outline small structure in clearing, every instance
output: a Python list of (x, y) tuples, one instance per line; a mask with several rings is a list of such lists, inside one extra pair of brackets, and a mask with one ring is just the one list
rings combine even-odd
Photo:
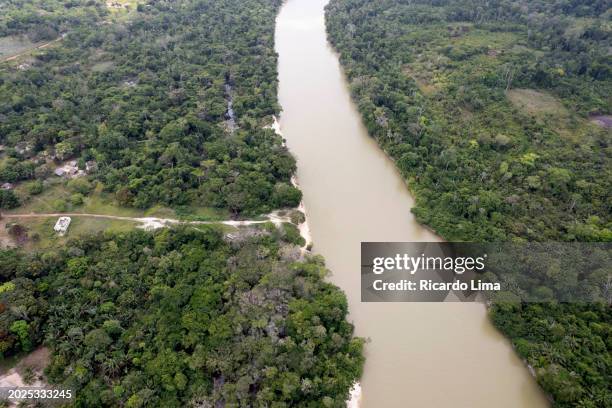
[(14, 188), (13, 184), (6, 182), (1, 185), (0, 188), (4, 190), (10, 190)]
[(71, 218), (69, 217), (60, 217), (57, 221), (54, 227), (54, 231), (56, 231), (57, 232), (59, 236), (61, 236), (65, 235), (71, 222)]

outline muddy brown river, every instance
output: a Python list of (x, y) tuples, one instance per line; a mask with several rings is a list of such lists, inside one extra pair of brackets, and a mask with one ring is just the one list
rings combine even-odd
[(333, 275), (329, 278), (344, 290), (349, 300), (350, 319), (355, 325), (357, 335), (371, 339), (366, 348), (367, 361), (361, 383), (360, 406), (368, 408), (405, 407), (441, 407), (492, 408), (547, 407), (547, 401), (527, 369), (513, 351), (508, 341), (495, 330), (487, 319), (484, 305), (475, 303), (360, 303), (360, 241), (426, 241), (440, 239), (416, 222), (410, 211), (413, 200), (396, 168), (368, 135), (352, 102), (337, 56), (327, 42), (324, 25), (324, 6), (328, 0), (287, 0), (278, 18), (276, 32), (276, 48), (279, 55), (280, 102), (283, 108), (281, 127), (290, 149), (298, 161), (298, 181), (302, 189), (315, 251), (323, 255)]

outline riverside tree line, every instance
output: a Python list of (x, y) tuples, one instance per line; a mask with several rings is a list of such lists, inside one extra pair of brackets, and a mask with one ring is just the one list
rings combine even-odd
[[(362, 339), (354, 338), (352, 325), (346, 321), (347, 301), (341, 290), (323, 280), (327, 272), (320, 257), (300, 257), (303, 240), (293, 224), (230, 233), (214, 227), (91, 235), (72, 238), (66, 245), (38, 252), (0, 249), (0, 358), (18, 357), (42, 345), (50, 348), (52, 359), (44, 374), (50, 383), (75, 390), (71, 406), (144, 407), (226, 406), (342, 407), (363, 367)], [(34, 42), (43, 31), (46, 39), (64, 38), (30, 57), (0, 64), (0, 181), (15, 183), (19, 188), (0, 190), (0, 209), (18, 207), (52, 186), (51, 171), (69, 159), (83, 169), (92, 161), (98, 169), (65, 184), (81, 201), (97, 184), (118, 206), (148, 208), (159, 203), (174, 208), (184, 205), (215, 207), (241, 217), (298, 205), (302, 193), (289, 183), (296, 163), (273, 130), (267, 128), (279, 108), (277, 102), (276, 55), (273, 49), (274, 22), (281, 0), (154, 0), (141, 2), (127, 13), (111, 14), (102, 1), (32, 1), (3, 2), (0, 15), (0, 35), (28, 35)], [(228, 126), (228, 105), (232, 103), (237, 127)]]
[(42, 343), (51, 348), (52, 359), (45, 372), (52, 384), (72, 389), (75, 395), (72, 406), (170, 407), (232, 405), (293, 407), (298, 406), (342, 407), (354, 382), (361, 376), (363, 340), (352, 337), (354, 327), (346, 321), (347, 299), (338, 288), (323, 280), (327, 272), (320, 257), (299, 261), (293, 238), (271, 225), (255, 235), (227, 242), (217, 228), (167, 230), (150, 233), (139, 231), (118, 235), (97, 235), (74, 240), (64, 248), (37, 254), (26, 254), (16, 250), (0, 251), (0, 277), (4, 283), (0, 287), (0, 350), (4, 357), (31, 350)]
[[(60, 10), (45, 17), (45, 23), (67, 34), (61, 45), (50, 48), (20, 69), (16, 63), (0, 65), (0, 143), (5, 147), (5, 156), (0, 165), (0, 182), (12, 182), (48, 179), (54, 164), (73, 159), (83, 170), (87, 161), (96, 161), (98, 172), (92, 176), (122, 206), (145, 208), (158, 204), (170, 206), (189, 205), (226, 208), (236, 214), (258, 214), (279, 207), (297, 205), (302, 195), (289, 183), (296, 164), (273, 130), (264, 128), (279, 109), (276, 97), (276, 56), (273, 49), (274, 15), (281, 1), (257, 1), (241, 2), (222, 0), (216, 1), (149, 2), (139, 6), (129, 21), (117, 20), (99, 13), (85, 13), (92, 7), (89, 2), (74, 2), (93, 22), (87, 25), (55, 22), (54, 16), (64, 15), (65, 4), (57, 4)], [(4, 18), (4, 25), (29, 32), (32, 17), (15, 6)], [(28, 199), (29, 193), (4, 192), (0, 198), (0, 208), (11, 208)], [(226, 124), (228, 103), (231, 98), (239, 129), (230, 131)]]
[[(612, 237), (612, 170), (610, 129), (590, 122), (591, 115), (610, 115), (612, 87), (611, 31), (609, 2), (603, 1), (508, 0), (478, 1), (331, 0), (326, 11), (328, 36), (338, 51), (355, 101), (370, 133), (396, 163), (416, 197), (415, 216), (449, 240), (483, 242), (518, 241), (610, 241)], [(493, 321), (513, 342), (518, 353), (533, 367), (539, 383), (553, 398), (555, 407), (612, 407), (611, 375), (612, 371), (612, 313), (608, 302), (585, 304), (495, 304), (491, 310)], [(568, 285), (577, 284), (591, 275), (610, 272), (585, 270), (563, 278)], [(541, 272), (551, 276), (564, 273), (554, 261)]]

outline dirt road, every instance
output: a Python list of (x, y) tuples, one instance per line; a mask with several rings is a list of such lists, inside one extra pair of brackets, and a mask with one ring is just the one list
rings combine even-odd
[(147, 217), (128, 217), (102, 214), (80, 213), (40, 213), (18, 214), (3, 214), (2, 218), (42, 218), (68, 216), (69, 217), (84, 217), (99, 218), (128, 221), (140, 223), (144, 229), (155, 229), (179, 224), (190, 225), (221, 224), (235, 227), (266, 223), (271, 222), (277, 225), (286, 222), (290, 222), (289, 216), (280, 216), (277, 211), (267, 215), (264, 220), (235, 220), (213, 221), (187, 221), (169, 218)]
[(65, 33), (61, 35), (61, 36), (54, 40), (41, 44), (22, 52), (3, 59), (0, 59), (0, 63), (3, 62), (7, 62), (13, 60), (14, 60), (31, 52), (35, 50), (42, 49), (43, 49), (51, 45), (64, 39), (67, 34)]

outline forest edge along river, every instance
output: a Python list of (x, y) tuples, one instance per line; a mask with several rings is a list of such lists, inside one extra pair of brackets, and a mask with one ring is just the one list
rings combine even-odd
[(332, 274), (330, 280), (344, 290), (348, 299), (350, 314), (357, 335), (370, 340), (366, 347), (366, 361), (358, 404), (362, 407), (487, 407), (508, 408), (549, 406), (547, 400), (524, 364), (514, 353), (509, 342), (488, 322), (485, 305), (477, 303), (360, 303), (360, 241), (439, 241), (438, 237), (417, 222), (410, 211), (413, 201), (404, 182), (391, 161), (369, 136), (352, 101), (336, 54), (327, 42), (324, 20), (324, 7), (328, 0), (288, 0), (278, 16), (275, 40), (279, 61), (279, 99), (282, 107), (281, 126), (289, 148), (298, 160), (297, 176), (302, 190), (315, 252), (323, 255)]

